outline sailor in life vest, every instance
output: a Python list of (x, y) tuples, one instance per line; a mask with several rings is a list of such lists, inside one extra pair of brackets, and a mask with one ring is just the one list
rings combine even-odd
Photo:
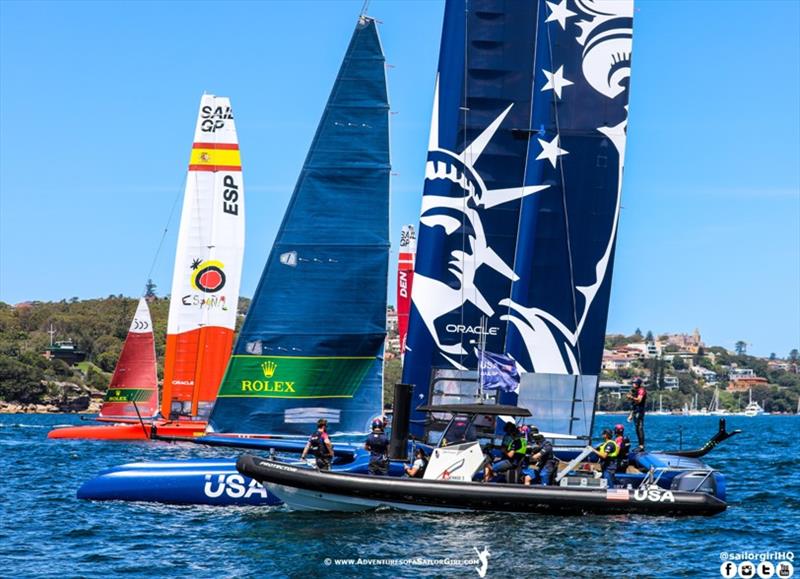
[(423, 478), (425, 469), (427, 465), (427, 461), (425, 453), (422, 448), (418, 447), (414, 453), (415, 459), (412, 464), (404, 467), (404, 471), (407, 476), (411, 478)]
[(307, 454), (311, 453), (316, 459), (316, 465), (319, 470), (330, 470), (331, 466), (331, 461), (334, 455), (333, 448), (329, 435), (327, 433), (327, 420), (322, 418), (317, 421), (317, 429), (310, 437), (301, 455), (301, 460), (305, 460)]
[(387, 475), (389, 463), (388, 456), (388, 440), (384, 432), (384, 423), (382, 419), (377, 418), (372, 421), (372, 431), (367, 437), (364, 448), (370, 452), (370, 458), (368, 468), (369, 475)]
[(597, 447), (595, 452), (601, 458), (600, 462), (602, 469), (602, 475), (608, 484), (608, 488), (614, 487), (614, 479), (617, 467), (617, 458), (619, 454), (619, 447), (613, 438), (613, 434), (611, 430), (607, 428), (602, 431), (603, 441)]
[(506, 422), (504, 426), (504, 436), (500, 447), (501, 455), (497, 461), (494, 461), (494, 457), (487, 459), (487, 463), (484, 469), (484, 482), (490, 482), (496, 474), (501, 474), (506, 473), (506, 481), (510, 483), (516, 483), (518, 473), (517, 469), (521, 464), (525, 456), (527, 449), (527, 437), (521, 436), (515, 423), (511, 422)]
[(614, 439), (619, 449), (619, 453), (617, 459), (617, 471), (624, 472), (628, 469), (629, 463), (630, 439), (624, 435), (624, 426), (621, 424), (616, 424), (614, 431)]

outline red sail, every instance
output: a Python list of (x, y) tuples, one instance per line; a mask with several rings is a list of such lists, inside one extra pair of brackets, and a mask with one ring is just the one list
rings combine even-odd
[(415, 231), (413, 225), (407, 225), (402, 227), (399, 257), (398, 270), (397, 304), (398, 328), (401, 355), (405, 351), (406, 339), (411, 302), (411, 292), (414, 269), (414, 263), (416, 247)]
[(139, 303), (119, 358), (103, 404), (99, 413), (99, 418), (149, 418), (156, 415), (158, 407), (158, 387), (154, 338), (152, 322), (146, 301), (142, 298)]

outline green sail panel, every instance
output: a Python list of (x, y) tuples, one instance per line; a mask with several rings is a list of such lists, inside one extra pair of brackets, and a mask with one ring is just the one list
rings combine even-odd
[(374, 20), (361, 16), (357, 24), (234, 349), (209, 422), (209, 432), (247, 434), (308, 435), (320, 417), (328, 419), (330, 432), (366, 432), (373, 417), (382, 413), (382, 384), (389, 250), (389, 110), (384, 57)]

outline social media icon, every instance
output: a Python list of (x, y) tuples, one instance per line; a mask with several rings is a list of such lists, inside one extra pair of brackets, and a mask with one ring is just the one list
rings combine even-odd
[(793, 564), (789, 562), (781, 562), (777, 564), (776, 575), (781, 579), (788, 579), (793, 576), (794, 572)]
[(727, 579), (730, 579), (736, 576), (737, 570), (736, 564), (730, 561), (726, 561), (721, 564), (720, 569), (721, 576)]
[(772, 578), (775, 574), (775, 567), (771, 562), (767, 561), (761, 561), (757, 566), (757, 572), (760, 578), (764, 579), (768, 579)]
[(755, 576), (756, 572), (756, 568), (754, 564), (750, 561), (745, 561), (740, 563), (738, 569), (739, 576), (745, 579), (749, 579)]

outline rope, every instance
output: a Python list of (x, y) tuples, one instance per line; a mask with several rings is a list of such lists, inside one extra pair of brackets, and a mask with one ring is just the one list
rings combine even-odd
[(170, 210), (163, 232), (152, 261), (146, 278), (149, 282), (152, 278), (152, 274), (158, 259), (171, 223), (178, 200), (181, 196), (181, 190), (178, 188)]

